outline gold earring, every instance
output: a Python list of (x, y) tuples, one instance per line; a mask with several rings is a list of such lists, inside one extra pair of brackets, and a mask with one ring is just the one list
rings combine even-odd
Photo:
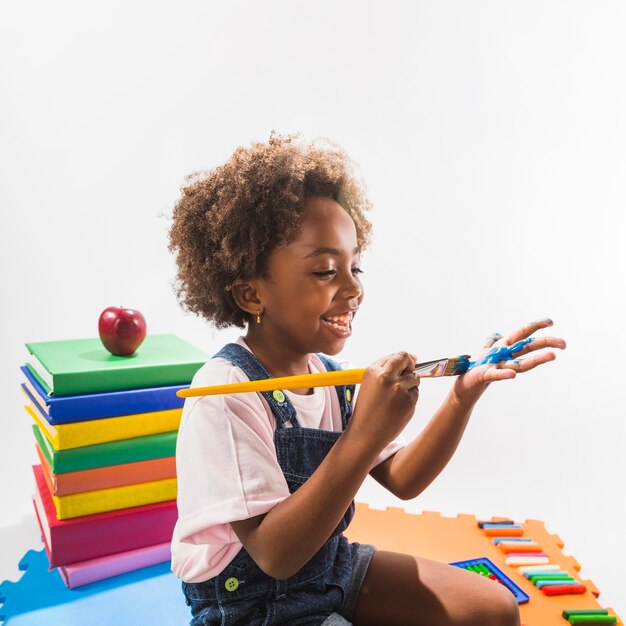
[(257, 324), (261, 324), (261, 319), (262, 311), (259, 309), (257, 312), (256, 318), (256, 322)]

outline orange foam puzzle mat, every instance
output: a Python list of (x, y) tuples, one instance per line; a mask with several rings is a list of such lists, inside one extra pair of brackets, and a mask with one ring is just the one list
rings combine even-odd
[[(506, 564), (507, 554), (499, 545), (494, 544), (492, 532), (479, 527), (479, 521), (473, 515), (461, 514), (455, 517), (447, 517), (435, 512), (425, 511), (419, 514), (409, 513), (400, 508), (390, 507), (384, 510), (371, 509), (367, 504), (357, 503), (354, 519), (344, 534), (351, 541), (374, 544), (377, 549), (405, 553), (447, 563), (477, 559), (484, 557), (490, 560), (524, 592), (529, 596), (529, 602), (519, 605), (522, 625), (527, 626), (565, 626), (570, 622), (562, 616), (563, 610), (580, 610), (603, 609), (597, 599), (599, 591), (591, 581), (581, 579), (579, 575), (581, 567), (574, 557), (565, 554), (560, 550), (565, 546), (558, 536), (547, 532), (542, 521), (534, 520), (514, 523), (522, 528), (497, 534), (513, 534), (535, 542), (550, 564), (557, 564), (586, 588), (585, 593), (560, 595), (547, 595), (520, 572), (518, 567)], [(506, 518), (493, 517), (490, 521), (496, 523)], [(623, 622), (616, 616), (616, 624), (623, 626)], [(608, 615), (615, 615), (614, 611), (608, 608)]]
[[(521, 528), (497, 533), (503, 536), (521, 535), (526, 541), (531, 540), (552, 564), (556, 564), (585, 586), (584, 594), (547, 596), (519, 572), (518, 568), (506, 564), (507, 553), (496, 544), (490, 530), (481, 529), (473, 515), (446, 517), (434, 512), (409, 513), (400, 508), (374, 509), (365, 504), (357, 504), (355, 517), (345, 534), (352, 541), (375, 544), (378, 549), (411, 554), (447, 563), (487, 559), (529, 597), (528, 602), (519, 605), (523, 626), (565, 626), (570, 622), (562, 617), (563, 610), (602, 610), (597, 598), (599, 592), (593, 582), (579, 578), (580, 566), (574, 557), (562, 554), (563, 543), (557, 535), (549, 534), (541, 521), (529, 520), (516, 524)], [(153, 623), (170, 626), (188, 623), (190, 614), (184, 603), (178, 579), (171, 573), (169, 562), (139, 570), (73, 589), (66, 588), (57, 572), (51, 570), (44, 550), (37, 552), (30, 550), (19, 564), (25, 575), (17, 582), (4, 581), (0, 585), (0, 620), (11, 626), (39, 626), (43, 624), (70, 626), (108, 626), (113, 623), (119, 626)], [(625, 626), (609, 607), (607, 613), (615, 617), (615, 624)], [(491, 521), (497, 522), (503, 519), (494, 517)]]

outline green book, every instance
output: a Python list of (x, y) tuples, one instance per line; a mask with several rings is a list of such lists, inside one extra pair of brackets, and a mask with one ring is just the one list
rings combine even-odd
[(37, 425), (33, 423), (33, 432), (38, 443), (52, 470), (56, 474), (147, 460), (174, 456), (176, 447), (177, 431), (169, 432), (71, 449), (58, 451), (54, 449), (49, 441)]
[(26, 344), (30, 357), (27, 366), (36, 373), (48, 395), (61, 396), (164, 386), (189, 384), (196, 372), (209, 358), (205, 353), (173, 334), (147, 335), (135, 354), (127, 357), (115, 356), (107, 351), (99, 338), (94, 338), (31, 343)]

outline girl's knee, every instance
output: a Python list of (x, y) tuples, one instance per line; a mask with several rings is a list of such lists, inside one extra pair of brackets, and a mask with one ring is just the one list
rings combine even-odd
[(454, 622), (455, 626), (520, 626), (520, 618), (518, 605), (512, 593), (501, 584), (482, 579), (479, 593), (474, 594), (473, 599), (465, 606), (465, 610), (460, 620)]
[(485, 607), (485, 611), (489, 614), (484, 616), (480, 622), (481, 626), (519, 626), (520, 620), (519, 608), (517, 602), (511, 592), (501, 585), (497, 585), (497, 587), (491, 595), (489, 602)]

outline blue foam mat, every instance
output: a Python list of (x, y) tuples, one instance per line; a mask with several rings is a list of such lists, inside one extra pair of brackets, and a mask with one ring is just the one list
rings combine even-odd
[(70, 590), (64, 584), (58, 572), (48, 570), (49, 564), (45, 552), (29, 550), (19, 562), (19, 569), (25, 572), (18, 582), (4, 581), (0, 585), (0, 619), (6, 626), (136, 626), (144, 624), (158, 624), (162, 626), (181, 626), (189, 623), (191, 616), (189, 609), (185, 604), (180, 581), (171, 573), (169, 562), (156, 565)]

